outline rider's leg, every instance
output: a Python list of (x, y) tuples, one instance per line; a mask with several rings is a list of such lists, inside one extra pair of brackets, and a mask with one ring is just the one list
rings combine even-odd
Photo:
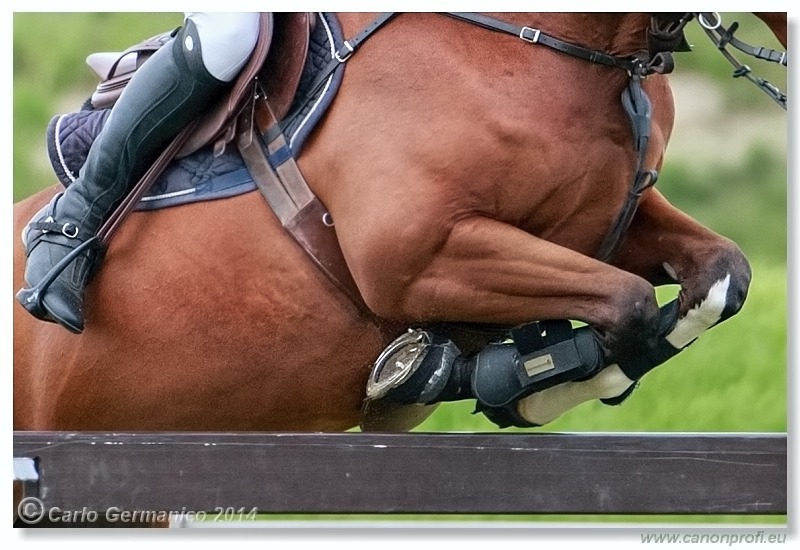
[(215, 98), (234, 79), (249, 57), (257, 39), (258, 13), (190, 13), (172, 42), (167, 44), (146, 61), (130, 81), (92, 147), (78, 179), (62, 194), (56, 196), (50, 204), (33, 218), (26, 231), (25, 239), (28, 252), (25, 279), (36, 291), (20, 292), (18, 299), (29, 312), (41, 319), (57, 322), (72, 332), (82, 332), (84, 324), (83, 301), (85, 287), (92, 275), (102, 253), (98, 246), (86, 247), (62, 270), (47, 288), (35, 287), (38, 283), (53, 276), (54, 267), (81, 244), (94, 237), (102, 224), (173, 137)]

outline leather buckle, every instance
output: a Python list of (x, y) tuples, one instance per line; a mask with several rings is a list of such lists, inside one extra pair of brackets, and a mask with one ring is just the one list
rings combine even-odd
[(348, 51), (342, 55), (340, 53), (343, 48), (338, 50), (334, 55), (337, 60), (341, 63), (343, 63), (349, 59), (353, 55), (354, 49), (347, 40), (343, 45)]
[[(79, 228), (75, 225), (68, 222), (62, 226), (61, 233), (68, 238), (72, 239), (76, 238), (79, 232)], [(71, 234), (68, 229), (70, 225), (75, 229)]]
[[(541, 31), (530, 27), (524, 26), (520, 31), (519, 38), (527, 42), (532, 43), (538, 43)], [(531, 34), (526, 34), (526, 32), (529, 33)]]

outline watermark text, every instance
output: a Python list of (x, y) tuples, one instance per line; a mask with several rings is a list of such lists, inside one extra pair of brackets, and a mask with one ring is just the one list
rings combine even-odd
[(757, 532), (741, 533), (641, 533), (641, 540), (642, 544), (720, 544), (730, 546), (741, 544), (781, 544), (786, 542), (786, 533), (768, 533), (762, 530)]
[(198, 521), (221, 522), (254, 521), (258, 513), (257, 508), (235, 507), (216, 507), (211, 511), (191, 511), (184, 508), (180, 510), (164, 511), (130, 510), (112, 506), (102, 512), (85, 507), (75, 510), (68, 510), (57, 507), (45, 508), (41, 500), (35, 497), (26, 497), (20, 501), (17, 508), (18, 516), (23, 523), (34, 525), (44, 521), (55, 524), (92, 523), (100, 521), (124, 524), (193, 522)]

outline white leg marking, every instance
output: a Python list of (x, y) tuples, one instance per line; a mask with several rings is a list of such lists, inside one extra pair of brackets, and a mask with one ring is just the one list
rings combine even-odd
[(683, 317), (678, 320), (674, 329), (666, 336), (666, 340), (677, 349), (681, 349), (685, 347), (718, 322), (726, 305), (727, 292), (730, 284), (730, 273), (725, 278), (718, 281), (711, 287), (705, 300), (691, 310)]
[(634, 383), (622, 371), (618, 365), (614, 364), (604, 369), (591, 379), (579, 382), (566, 382), (536, 393), (523, 399), (518, 402), (518, 412), (526, 420), (535, 424), (544, 425), (558, 418), (567, 411), (584, 402), (597, 399), (606, 399), (619, 396)]

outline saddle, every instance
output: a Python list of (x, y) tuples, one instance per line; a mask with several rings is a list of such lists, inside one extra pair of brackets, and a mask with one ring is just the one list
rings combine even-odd
[[(294, 102), (308, 53), (311, 33), (315, 20), (314, 13), (260, 13), (259, 37), (251, 57), (227, 93), (197, 120), (178, 134), (100, 230), (99, 235), (105, 243), (173, 159), (185, 157), (210, 144), (216, 156), (230, 147), (237, 147), (259, 189), (284, 227), (326, 276), (359, 307), (366, 308), (341, 252), (330, 215), (311, 190), (298, 168), (279, 123), (286, 116)], [(112, 106), (138, 67), (177, 32), (171, 31), (148, 39), (116, 55), (94, 54), (86, 61), (103, 80), (90, 100), (94, 108)]]
[[(308, 51), (309, 39), (316, 19), (311, 12), (295, 13), (260, 13), (259, 38), (250, 59), (224, 97), (202, 115), (192, 134), (179, 152), (178, 157), (184, 157), (211, 143), (220, 147), (231, 141), (237, 116), (251, 96), (254, 80), (259, 81), (279, 119), (286, 115), (296, 93)], [(177, 29), (156, 35), (128, 48), (122, 52), (101, 52), (88, 55), (86, 63), (102, 79), (89, 100), (93, 109), (104, 109), (113, 106), (132, 77), (142, 64), (178, 33)], [(228, 140), (219, 142), (224, 136)]]

